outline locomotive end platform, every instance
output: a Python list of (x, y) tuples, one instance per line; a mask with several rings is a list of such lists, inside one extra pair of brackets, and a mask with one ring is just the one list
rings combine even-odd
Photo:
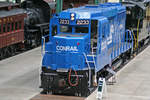
[(81, 97), (65, 96), (51, 95), (44, 95), (41, 94), (37, 95), (31, 99), (29, 100), (85, 100), (85, 98)]

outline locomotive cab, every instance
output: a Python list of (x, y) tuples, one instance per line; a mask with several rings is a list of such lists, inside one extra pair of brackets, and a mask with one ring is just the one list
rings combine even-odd
[[(51, 70), (56, 70), (68, 72), (69, 69), (80, 70), (85, 70), (89, 69), (87, 64), (86, 62), (86, 58), (88, 59), (92, 59), (93, 56), (89, 57), (86, 56), (89, 55), (96, 55), (97, 46), (97, 42), (100, 47), (98, 48), (103, 48), (98, 51), (99, 54), (103, 49), (107, 49), (106, 46), (107, 45), (106, 40), (109, 34), (109, 26), (107, 18), (102, 17), (98, 19), (78, 19), (72, 18), (75, 20), (71, 20), (71, 18), (66, 19), (59, 17), (61, 18), (54, 17), (50, 22), (50, 33), (49, 40), (46, 44), (45, 49), (46, 53), (50, 53), (52, 54), (48, 54), (51, 59), (53, 59), (52, 62), (47, 63), (45, 59), (50, 59), (45, 53), (45, 55), (43, 59), (43, 65), (47, 66), (47, 69), (49, 65)], [(94, 64), (92, 67), (91, 65), (91, 69), (93, 69), (95, 68)], [(94, 59), (96, 59), (96, 56), (94, 56)], [(76, 15), (74, 14), (73, 14), (74, 17)], [(72, 14), (68, 14), (72, 16)]]

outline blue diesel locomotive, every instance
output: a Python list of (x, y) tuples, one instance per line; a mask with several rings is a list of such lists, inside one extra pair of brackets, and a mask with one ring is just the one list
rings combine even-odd
[(44, 53), (43, 54), (42, 66), (41, 81), (41, 86), (43, 89), (43, 93), (74, 93), (79, 96), (87, 96), (91, 89), (96, 85), (97, 79), (103, 75), (102, 72), (108, 68), (113, 68), (113, 63), (117, 59), (121, 59), (124, 55), (132, 53), (133, 47), (133, 35), (131, 31), (125, 29), (126, 17), (126, 7), (121, 5), (120, 3), (104, 3), (106, 4), (93, 5), (89, 5), (77, 8), (70, 9), (63, 11), (60, 13), (55, 15), (50, 21), (50, 30), (49, 39), (50, 40), (46, 41), (46, 35), (43, 39), (42, 49)]

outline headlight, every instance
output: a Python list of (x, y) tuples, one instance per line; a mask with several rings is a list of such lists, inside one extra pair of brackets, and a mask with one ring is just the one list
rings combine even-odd
[(75, 20), (75, 14), (73, 12), (71, 15), (71, 20)]

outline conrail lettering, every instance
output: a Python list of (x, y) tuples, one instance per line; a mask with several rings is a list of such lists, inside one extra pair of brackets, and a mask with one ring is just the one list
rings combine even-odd
[(77, 46), (56, 46), (56, 50), (59, 51), (72, 51), (77, 52), (78, 51)]

